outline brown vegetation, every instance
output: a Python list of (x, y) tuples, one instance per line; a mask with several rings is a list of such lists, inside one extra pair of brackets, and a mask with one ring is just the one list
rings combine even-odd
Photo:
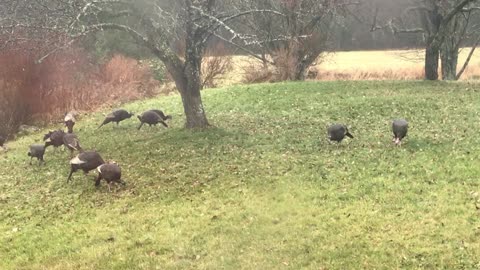
[[(321, 58), (321, 62), (310, 67), (307, 72), (307, 79), (312, 80), (421, 80), (424, 78), (423, 55), (420, 50), (387, 50), (385, 51), (354, 51), (330, 53)], [(256, 61), (252, 58), (238, 56), (234, 58), (234, 68), (243, 71), (243, 78), (234, 78), (234, 74), (227, 75), (230, 79), (229, 84), (244, 83), (251, 83), (270, 82), (277, 81), (275, 76), (277, 73), (269, 69), (264, 69), (259, 61)], [(480, 53), (477, 52), (473, 57), (468, 67), (460, 79), (463, 80), (476, 80), (480, 79)], [(470, 48), (466, 48), (461, 51), (459, 63), (464, 63)]]
[(319, 69), (314, 79), (321, 80), (420, 80), (424, 78), (424, 76), (422, 68), (404, 68), (400, 69), (370, 69), (366, 70), (362, 69), (355, 70), (341, 71), (323, 70)]
[(218, 43), (218, 44), (212, 47), (207, 48), (205, 55), (202, 59), (202, 66), (201, 70), (202, 78), (202, 88), (212, 88), (217, 87), (218, 80), (228, 72), (232, 70), (232, 60), (233, 56), (228, 52), (222, 44)]
[(256, 60), (251, 59), (250, 61), (246, 61), (246, 62), (242, 67), (243, 78), (241, 82), (249, 84), (253, 83), (272, 82), (274, 81), (274, 75), (272, 71), (267, 67), (262, 65), (255, 61)]
[(147, 66), (141, 65), (135, 60), (120, 56), (115, 56), (103, 65), (93, 63), (82, 49), (75, 48), (58, 52), (39, 63), (34, 62), (43, 54), (42, 50), (20, 50), (13, 48), (8, 48), (0, 51), (0, 62), (6, 64), (0, 66), (0, 133), (13, 134), (17, 129), (19, 125), (24, 123), (58, 121), (65, 112), (72, 110), (91, 110), (109, 104), (127, 101), (153, 95), (158, 82), (153, 79)]
[(300, 64), (297, 56), (296, 55), (297, 50), (295, 45), (290, 45), (290, 47), (282, 47), (275, 51), (275, 55), (273, 57), (275, 65), (274, 66), (275, 71), (274, 76), (274, 80), (277, 81), (295, 80), (296, 75), (297, 67)]

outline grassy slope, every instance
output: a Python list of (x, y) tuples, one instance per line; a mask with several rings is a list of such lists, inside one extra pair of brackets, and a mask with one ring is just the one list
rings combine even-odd
[[(105, 184), (97, 191), (92, 183), (93, 175), (85, 177), (79, 172), (69, 185), (65, 181), (68, 173), (67, 152), (46, 153), (46, 167), (28, 166), (26, 146), (41, 139), (40, 133), (10, 143), (10, 152), (0, 154), (0, 269), (219, 269), (270, 269), (433, 268), (480, 268), (480, 217), (475, 205), (480, 202), (479, 173), (480, 137), (474, 134), (479, 130), (480, 93), (477, 85), (412, 82), (332, 82), (328, 83), (294, 83), (246, 86), (205, 91), (204, 99), (210, 120), (217, 127), (204, 132), (190, 132), (182, 129), (183, 119), (179, 96), (172, 96), (131, 104), (125, 107), (138, 112), (156, 106), (174, 114), (173, 128), (167, 130), (160, 127), (136, 130), (137, 120), (130, 119), (117, 128), (110, 126), (95, 130), (103, 115), (99, 114), (84, 118), (78, 125), (80, 137), (85, 147), (97, 149), (106, 158), (121, 163), (128, 186), (114, 193), (108, 193)], [(326, 142), (325, 126), (333, 122), (347, 122), (356, 138), (337, 146)], [(396, 117), (404, 117), (411, 122), (410, 134), (403, 147), (397, 148), (391, 145), (390, 120)]]

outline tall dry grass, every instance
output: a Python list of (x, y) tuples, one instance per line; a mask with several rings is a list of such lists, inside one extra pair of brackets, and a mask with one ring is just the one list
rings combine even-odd
[[(311, 67), (308, 78), (312, 80), (419, 80), (423, 79), (424, 69), (423, 56), (424, 52), (421, 50), (393, 50), (389, 51), (359, 51), (337, 52), (327, 54), (320, 63)], [(244, 56), (235, 56), (233, 60), (233, 69), (231, 73), (226, 76), (230, 79), (223, 83), (230, 85), (242, 83), (253, 83), (274, 81), (274, 71), (264, 68), (260, 62), (250, 57)], [(480, 51), (477, 50), (468, 67), (460, 80), (480, 80)], [(464, 48), (459, 55), (459, 70), (465, 60), (470, 48)]]
[[(420, 80), (424, 78), (424, 65), (423, 58), (425, 53), (421, 50), (393, 50), (389, 51), (364, 51), (338, 52), (327, 55), (323, 62), (313, 67), (319, 71), (315, 79), (320, 80)], [(460, 79), (463, 80), (473, 80), (480, 79), (480, 53), (477, 51), (467, 69)], [(469, 48), (464, 48), (459, 55), (459, 62), (458, 70), (464, 62), (468, 54)]]
[(388, 69), (365, 69), (341, 71), (329, 70), (325, 70), (319, 69), (316, 75), (313, 79), (320, 80), (328, 81), (337, 80), (420, 80), (424, 78), (424, 72), (422, 68), (414, 67), (410, 68)]

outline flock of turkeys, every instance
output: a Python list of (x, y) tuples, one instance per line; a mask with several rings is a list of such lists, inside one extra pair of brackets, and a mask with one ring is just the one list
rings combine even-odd
[[(73, 131), (76, 121), (74, 113), (67, 113), (64, 118), (64, 123), (67, 128), (67, 132), (61, 129), (53, 131), (49, 131), (43, 138), (44, 144), (33, 144), (29, 146), (28, 156), (30, 156), (30, 165), (33, 158), (37, 158), (40, 165), (45, 163), (44, 158), (45, 151), (48, 146), (52, 146), (56, 149), (62, 145), (67, 149), (69, 149), (71, 154), (70, 167), (70, 171), (67, 182), (71, 180), (73, 172), (80, 170), (86, 174), (93, 170), (97, 170), (98, 174), (94, 183), (98, 187), (102, 179), (106, 180), (110, 191), (112, 183), (118, 183), (124, 185), (126, 184), (121, 178), (121, 168), (115, 161), (105, 162), (101, 155), (95, 151), (84, 151), (77, 136)], [(153, 109), (144, 112), (137, 117), (140, 121), (139, 130), (145, 123), (151, 126), (160, 123), (168, 128), (166, 121), (173, 118), (169, 115), (166, 115), (160, 110)], [(113, 122), (117, 124), (126, 119), (131, 118), (134, 114), (122, 109), (118, 109), (107, 115), (99, 128), (109, 123)], [(5, 138), (0, 137), (0, 146), (4, 147)], [(75, 151), (79, 152), (78, 156), (73, 157)]]
[[(45, 163), (44, 158), (45, 151), (48, 146), (52, 146), (56, 149), (61, 145), (70, 150), (71, 156), (70, 165), (71, 169), (66, 182), (69, 182), (74, 172), (81, 170), (86, 174), (91, 171), (96, 169), (98, 173), (94, 184), (98, 187), (103, 178), (108, 184), (109, 191), (112, 183), (117, 183), (125, 185), (125, 182), (121, 178), (121, 170), (119, 166), (116, 162), (105, 162), (99, 153), (95, 151), (84, 151), (80, 145), (80, 141), (72, 130), (76, 122), (74, 113), (67, 113), (64, 118), (64, 123), (67, 128), (67, 134), (62, 129), (51, 131), (44, 135), (45, 144), (36, 144), (30, 145), (28, 154), (31, 158), (30, 165), (33, 158), (37, 158), (40, 165)], [(152, 126), (159, 123), (168, 128), (166, 121), (173, 118), (169, 115), (165, 115), (161, 110), (152, 109), (144, 112), (137, 116), (140, 122), (139, 129), (145, 124)], [(345, 137), (354, 138), (345, 124), (334, 124), (327, 128), (328, 140), (340, 143)], [(392, 122), (393, 141), (396, 145), (400, 145), (403, 138), (407, 135), (408, 127), (408, 122), (403, 119), (397, 119)], [(104, 120), (98, 128), (107, 124), (113, 122), (117, 125), (123, 120), (131, 118), (134, 114), (123, 109), (118, 109), (107, 115)], [(6, 139), (0, 135), (0, 146), (6, 150), (5, 144)], [(80, 152), (76, 157), (73, 157), (74, 151)]]

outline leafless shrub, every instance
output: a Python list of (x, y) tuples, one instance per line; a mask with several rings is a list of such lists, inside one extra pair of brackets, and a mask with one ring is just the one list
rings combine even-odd
[(119, 56), (115, 57), (102, 66), (91, 63), (87, 54), (79, 48), (73, 48), (58, 52), (40, 63), (34, 62), (42, 55), (42, 51), (10, 49), (6, 48), (0, 52), (0, 62), (10, 65), (0, 65), (0, 132), (11, 135), (15, 132), (21, 124), (32, 122), (45, 123), (53, 121), (57, 122), (65, 112), (73, 110), (85, 111), (94, 110), (106, 104), (123, 102), (153, 95), (159, 83), (153, 80), (148, 67), (140, 65), (134, 60)]
[(159, 86), (159, 82), (153, 79), (153, 76), (149, 67), (147, 64), (142, 64), (136, 60), (120, 55), (116, 55), (102, 67), (101, 76), (104, 84), (103, 86), (111, 96), (111, 101), (125, 102), (145, 97), (150, 97), (156, 94), (156, 90)]
[(202, 88), (213, 88), (217, 86), (217, 80), (231, 70), (233, 66), (232, 61), (232, 56), (228, 54), (224, 46), (220, 43), (211, 48), (207, 49), (205, 56), (202, 60), (202, 66), (201, 70), (202, 78)]
[[(18, 92), (14, 91), (2, 91), (0, 94), (0, 135), (7, 136), (11, 135), (19, 127), (20, 123), (24, 122), (28, 119), (29, 115), (29, 111), (27, 106), (22, 101)], [(2, 81), (2, 85), (0, 85), (0, 89), (8, 89), (3, 85), (4, 81)]]
[(243, 83), (249, 84), (256, 83), (269, 82), (273, 81), (274, 75), (273, 73), (268, 67), (261, 65), (257, 62), (249, 61), (246, 65), (242, 66), (243, 74)]
[(307, 76), (306, 74), (307, 79), (313, 79), (317, 78), (319, 74), (319, 70), (318, 67), (314, 66), (310, 66), (307, 71)]
[(297, 70), (297, 66), (299, 65), (298, 58), (294, 55), (296, 50), (294, 44), (289, 46), (281, 47), (275, 51), (273, 58), (275, 70), (274, 75), (274, 80), (278, 81), (295, 80), (295, 73)]

